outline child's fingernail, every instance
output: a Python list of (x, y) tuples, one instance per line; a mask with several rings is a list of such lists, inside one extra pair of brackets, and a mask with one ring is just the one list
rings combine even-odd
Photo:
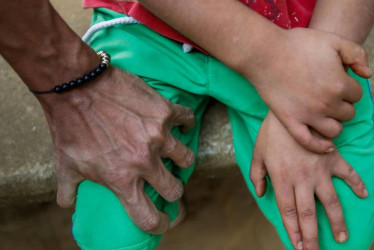
[(344, 232), (340, 232), (338, 238), (338, 242), (342, 243), (346, 241), (347, 239), (347, 234)]
[(326, 151), (326, 153), (330, 153), (334, 151), (336, 149), (332, 147), (330, 148)]
[(303, 243), (301, 241), (297, 243), (297, 250), (303, 250)]
[(364, 195), (366, 198), (369, 194), (367, 189), (365, 187), (364, 191)]

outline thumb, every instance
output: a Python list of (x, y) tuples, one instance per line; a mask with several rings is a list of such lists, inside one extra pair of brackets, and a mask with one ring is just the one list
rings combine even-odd
[(68, 208), (74, 206), (76, 198), (76, 196), (77, 188), (79, 184), (83, 179), (76, 171), (66, 166), (63, 166), (59, 164), (56, 164), (56, 172), (58, 184), (57, 197), (57, 203), (60, 207), (64, 208)]
[(263, 161), (262, 158), (259, 153), (255, 152), (257, 151), (255, 148), (254, 152), (250, 170), (250, 178), (255, 188), (256, 196), (261, 197), (265, 194), (267, 182), (266, 184), (266, 177), (267, 171)]
[(350, 67), (355, 73), (364, 78), (369, 78), (372, 76), (372, 72), (369, 66), (368, 62), (368, 58), (367, 54), (365, 50), (362, 46), (351, 41), (341, 39), (338, 44), (338, 52), (344, 65), (349, 65)]

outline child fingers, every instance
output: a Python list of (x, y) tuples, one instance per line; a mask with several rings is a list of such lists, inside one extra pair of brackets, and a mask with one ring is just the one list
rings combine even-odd
[(331, 140), (313, 135), (310, 129), (307, 125), (300, 123), (295, 123), (293, 124), (287, 127), (287, 128), (290, 133), (300, 145), (301, 145), (305, 148), (316, 153), (323, 153), (330, 152), (334, 151), (335, 147), (335, 146)]
[(355, 170), (341, 157), (339, 157), (339, 158), (335, 164), (335, 166), (332, 173), (333, 175), (342, 179), (348, 184), (355, 194), (361, 198), (365, 198), (368, 196), (368, 192), (364, 183), (361, 178)]
[(337, 137), (341, 132), (343, 128), (343, 127), (342, 123), (332, 118), (322, 118), (318, 119), (313, 119), (313, 123), (310, 124), (312, 128), (322, 136), (319, 136), (312, 133), (312, 135), (320, 139), (321, 140), (328, 140)]
[(266, 177), (265, 179), (267, 172), (265, 166), (262, 159), (257, 150), (254, 150), (254, 152), (250, 169), (250, 178), (255, 188), (256, 195), (259, 197), (263, 196), (266, 190)]
[(302, 250), (303, 248), (302, 238), (300, 229), (299, 224), (297, 211), (295, 198), (294, 189), (292, 185), (285, 185), (281, 183), (280, 184), (277, 180), (273, 180), (273, 184), (276, 197), (277, 204), (285, 227), (292, 243), (295, 249)]
[(326, 178), (328, 179), (321, 180), (319, 185), (316, 188), (316, 194), (324, 207), (332, 229), (332, 231), (336, 241), (342, 243), (346, 241), (348, 237), (348, 234), (341, 205), (339, 199), (337, 195), (334, 187), (330, 178)]
[(319, 250), (318, 237), (318, 229), (315, 203), (314, 192), (313, 188), (305, 186), (295, 187), (295, 192), (296, 202), (298, 214), (299, 224), (302, 234), (303, 245), (304, 249), (313, 250)]
[(367, 78), (371, 77), (372, 73), (370, 67), (369, 69), (368, 61), (368, 57), (366, 52), (364, 48), (360, 45), (348, 40), (340, 39), (338, 43), (338, 51), (343, 63), (343, 64), (350, 65), (350, 66), (354, 72), (362, 77)]

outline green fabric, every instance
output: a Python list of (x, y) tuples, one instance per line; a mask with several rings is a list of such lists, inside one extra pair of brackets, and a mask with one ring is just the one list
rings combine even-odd
[[(139, 76), (162, 95), (174, 102), (192, 108), (195, 113), (197, 121), (196, 127), (186, 134), (182, 134), (176, 126), (172, 133), (196, 153), (202, 116), (211, 96), (227, 105), (233, 132), (236, 158), (248, 187), (266, 217), (274, 225), (287, 249), (293, 249), (282, 222), (275, 200), (274, 192), (270, 181), (265, 196), (261, 198), (256, 197), (253, 186), (249, 179), (249, 171), (254, 143), (261, 124), (269, 109), (249, 82), (214, 58), (198, 52), (184, 53), (181, 44), (166, 38), (152, 31), (140, 24), (129, 24), (109, 28), (98, 32), (91, 38), (91, 46), (96, 50), (106, 50), (112, 57), (112, 64)], [(357, 198), (347, 185), (339, 179), (334, 178), (334, 183), (341, 201), (350, 235), (348, 241), (343, 244), (336, 243), (332, 235), (328, 220), (321, 204), (317, 202), (317, 208), (319, 227), (319, 238), (321, 249), (336, 250), (334, 249), (361, 250), (369, 248), (374, 238), (374, 151), (373, 105), (370, 93), (368, 80), (360, 78), (349, 72), (360, 83), (364, 91), (363, 99), (355, 105), (357, 113), (354, 119), (344, 124), (344, 131), (335, 141), (338, 149), (346, 160), (355, 168), (367, 185), (370, 196), (366, 199)], [(132, 222), (114, 194), (106, 188), (89, 181), (83, 181), (79, 187), (75, 213), (73, 217), (73, 234), (80, 247), (84, 249), (156, 249), (161, 236), (144, 233)], [(168, 213), (173, 221), (178, 213), (177, 202), (167, 203), (149, 184), (144, 190), (160, 210)], [(165, 160), (165, 166), (185, 184), (194, 168), (184, 169), (178, 168), (169, 160)], [(95, 9), (93, 23), (109, 20), (124, 15), (107, 9)]]

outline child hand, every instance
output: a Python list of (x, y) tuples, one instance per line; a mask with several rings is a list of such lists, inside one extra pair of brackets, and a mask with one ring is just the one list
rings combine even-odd
[(260, 129), (256, 142), (251, 166), (250, 177), (258, 196), (264, 195), (266, 188), (266, 181), (265, 176), (268, 172), (274, 188), (277, 204), (285, 227), (293, 245), (297, 249), (318, 249), (318, 231), (314, 196), (316, 195), (324, 207), (330, 223), (336, 241), (345, 242), (348, 236), (341, 205), (330, 177), (335, 176), (343, 179), (352, 189), (357, 196), (364, 198), (368, 195), (364, 183), (354, 169), (348, 164), (344, 160), (337, 151), (327, 154), (317, 154), (307, 150), (299, 145), (270, 110)]
[[(353, 118), (355, 114), (353, 103), (359, 101), (362, 95), (361, 86), (346, 73), (345, 65), (349, 65), (354, 72), (363, 77), (370, 77), (371, 73), (368, 63), (367, 56), (363, 48), (359, 45), (329, 33), (307, 29), (298, 28), (284, 32), (274, 44), (270, 51), (269, 55), (264, 55), (264, 61), (258, 61), (258, 66), (248, 70), (244, 75), (254, 84), (257, 90), (264, 100), (294, 138), (304, 147), (317, 153), (323, 153), (332, 151), (334, 146), (330, 139), (338, 136), (342, 129), (341, 121), (347, 121)], [(311, 133), (311, 127), (322, 136), (316, 136)]]

